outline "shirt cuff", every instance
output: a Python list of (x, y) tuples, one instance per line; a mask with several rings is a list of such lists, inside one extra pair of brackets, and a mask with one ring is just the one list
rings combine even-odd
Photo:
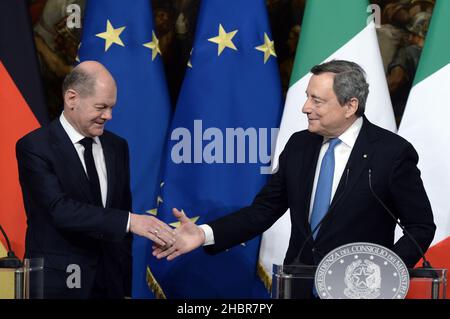
[(205, 241), (203, 245), (204, 246), (213, 245), (215, 244), (213, 231), (211, 227), (210, 226), (206, 224), (199, 225), (199, 227), (204, 231), (205, 235)]
[(131, 213), (129, 212), (127, 224), (126, 231), (126, 233), (129, 233), (130, 229), (130, 225)]

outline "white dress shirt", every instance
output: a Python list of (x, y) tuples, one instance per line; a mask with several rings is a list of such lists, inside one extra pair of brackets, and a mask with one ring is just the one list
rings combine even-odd
[[(99, 137), (93, 137), (92, 151), (95, 164), (97, 172), (99, 179), (102, 201), (103, 206), (106, 207), (107, 185), (107, 176), (106, 165), (103, 151), (101, 143)], [(66, 119), (63, 112), (60, 117), (61, 124), (68, 135), (76, 150), (84, 169), (87, 175), (86, 167), (84, 159), (84, 146), (79, 142), (86, 137), (75, 130), (75, 129)]]
[[(331, 195), (330, 200), (332, 200), (336, 191), (341, 178), (342, 177), (349, 158), (354, 145), (362, 127), (363, 121), (362, 117), (358, 117), (356, 121), (343, 133), (338, 138), (342, 141), (334, 148), (335, 158), (335, 165)], [(324, 138), (317, 162), (313, 186), (310, 202), (309, 220), (311, 216), (320, 171), (321, 164), (326, 151), (327, 151), (329, 144), (327, 143), (329, 139)]]
[[(332, 192), (331, 198), (333, 198), (339, 183), (340, 179), (343, 174), (352, 150), (362, 127), (363, 121), (362, 117), (358, 117), (356, 121), (343, 133), (338, 137), (342, 142), (336, 146), (334, 150), (335, 154), (335, 167), (333, 179)], [(316, 168), (312, 192), (310, 206), (309, 219), (313, 208), (314, 199), (322, 161), (325, 153), (328, 148), (328, 139), (324, 139), (319, 155)], [(205, 224), (198, 226), (205, 232), (205, 241), (204, 246), (215, 244), (213, 230), (209, 225)]]
[[(101, 193), (103, 207), (106, 207), (107, 189), (107, 175), (106, 164), (102, 147), (99, 137), (93, 137), (92, 151), (96, 169), (98, 174)], [(84, 146), (79, 142), (86, 137), (81, 134), (69, 123), (65, 117), (64, 112), (61, 113), (60, 120), (61, 124), (63, 128), (68, 135), (75, 148), (86, 174), (87, 174), (86, 167), (84, 159)], [(130, 218), (130, 214), (129, 216), (126, 231), (129, 231)]]

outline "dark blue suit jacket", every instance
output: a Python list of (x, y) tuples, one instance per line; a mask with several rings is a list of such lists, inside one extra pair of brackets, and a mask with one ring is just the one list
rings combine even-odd
[(364, 116), (362, 128), (353, 148), (345, 170), (331, 204), (328, 219), (320, 228), (315, 241), (311, 240), (306, 244), (302, 255), (298, 258), (300, 248), (311, 233), (309, 221), (310, 201), (315, 171), (323, 137), (306, 131), (293, 134), (280, 156), (279, 169), (271, 178), (255, 198), (251, 206), (243, 208), (237, 212), (210, 223), (214, 233), (215, 245), (204, 247), (208, 253), (216, 253), (237, 244), (244, 242), (265, 231), (289, 208), (292, 222), (290, 240), (284, 264), (298, 262), (314, 266), (331, 250), (345, 244), (355, 242), (371, 242), (387, 247), (399, 255), (409, 267), (414, 266), (421, 257), (419, 251), (407, 236), (403, 236), (394, 245), (395, 221), (375, 199), (369, 188), (369, 169), (371, 169), (373, 189), (381, 199), (400, 220), (406, 228), (417, 241), (424, 251), (428, 248), (434, 236), (435, 228), (430, 204), (417, 168), (418, 156), (412, 145), (401, 137), (372, 124)]
[[(119, 298), (130, 294), (131, 276), (131, 236), (126, 233), (128, 213), (131, 209), (131, 201), (128, 146), (125, 140), (107, 131), (100, 138), (106, 163), (108, 186), (106, 208), (95, 206), (89, 190), (89, 183), (81, 162), (73, 145), (60, 123), (59, 119), (55, 119), (49, 126), (40, 128), (28, 134), (17, 142), (16, 149), (20, 180), (27, 217), (26, 254), (28, 258), (43, 257), (45, 270), (44, 275), (44, 296), (48, 298), (87, 298), (95, 296)], [(79, 265), (81, 272), (81, 288), (68, 289), (66, 282), (69, 275), (66, 271), (69, 264)]]

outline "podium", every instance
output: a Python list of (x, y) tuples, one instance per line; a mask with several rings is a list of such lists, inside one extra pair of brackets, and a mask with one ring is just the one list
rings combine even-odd
[(36, 258), (32, 259), (24, 259), (22, 267), (12, 268), (0, 268), (0, 299), (43, 299), (44, 269), (44, 262), (43, 258)]
[[(271, 295), (272, 299), (289, 299), (298, 298), (295, 292), (298, 287), (307, 287), (308, 290), (312, 288), (317, 270), (317, 266), (297, 265), (280, 265), (274, 264), (272, 278), (272, 291)], [(439, 269), (417, 268), (415, 269), (408, 269), (410, 278), (410, 287), (419, 287), (421, 291), (426, 293), (415, 297), (422, 299), (446, 299), (446, 287), (447, 269)]]

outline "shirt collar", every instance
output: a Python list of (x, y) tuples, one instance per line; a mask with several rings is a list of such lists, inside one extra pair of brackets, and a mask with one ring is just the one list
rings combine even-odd
[[(60, 122), (63, 128), (68, 135), (70, 139), (73, 144), (79, 143), (85, 136), (79, 133), (68, 121), (65, 116), (63, 111), (60, 116)], [(96, 135), (93, 139), (96, 144), (100, 143), (98, 135), (97, 137)]]
[[(354, 145), (361, 129), (363, 124), (363, 119), (362, 117), (358, 117), (352, 125), (344, 132), (338, 137), (342, 142), (344, 144), (351, 148), (353, 148)], [(327, 138), (325, 139), (324, 139), (323, 143), (326, 143), (329, 139)]]

